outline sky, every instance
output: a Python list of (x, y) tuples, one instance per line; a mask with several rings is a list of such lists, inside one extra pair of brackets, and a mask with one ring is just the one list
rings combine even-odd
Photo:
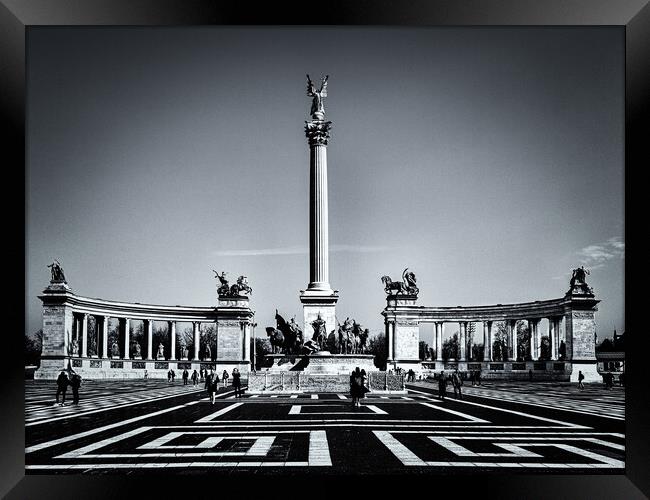
[(254, 290), (250, 301), (260, 327), (274, 325), (275, 308), (286, 317), (302, 317), (299, 293), (309, 282), (309, 151), (303, 128), (312, 102), (306, 94), (306, 72), (315, 80), (328, 73), (327, 119), (333, 122), (328, 154), (330, 284), (339, 291), (337, 318), (353, 317), (374, 333), (383, 331), (384, 294), (381, 275), (398, 280), (406, 266), (417, 275), (420, 306), (446, 306), (508, 303), (559, 298), (566, 292), (572, 268), (584, 265), (592, 271), (588, 281), (601, 301), (596, 319), (599, 338), (624, 331), (624, 31), (616, 27), (560, 28), (271, 28), (254, 27), (128, 28), (40, 28), (29, 29), (26, 198), (26, 327), (32, 333), (42, 326), (40, 292), (49, 284), (48, 264), (58, 258), (73, 290), (83, 296), (144, 303), (216, 306), (215, 270), (228, 272), (232, 282), (243, 273)]

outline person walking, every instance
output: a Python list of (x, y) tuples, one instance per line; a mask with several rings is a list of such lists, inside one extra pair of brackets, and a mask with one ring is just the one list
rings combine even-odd
[(444, 401), (445, 399), (447, 384), (447, 380), (445, 376), (444, 371), (441, 371), (440, 376), (438, 382), (438, 398)]
[(210, 398), (211, 404), (214, 405), (215, 403), (215, 393), (217, 390), (218, 378), (215, 373), (211, 370), (209, 374), (206, 375), (205, 380), (205, 388), (207, 391)]
[(172, 374), (171, 368), (168, 372), (168, 383), (171, 383), (172, 379), (172, 377), (171, 372)]
[(361, 394), (363, 381), (362, 375), (358, 366), (352, 373), (350, 377), (350, 391), (352, 400), (353, 408), (357, 408), (360, 406), (359, 399)]
[(454, 397), (457, 399), (461, 399), (462, 401), (462, 385), (463, 383), (458, 371), (457, 369), (453, 374), (452, 377), (452, 384), (454, 388)]
[(202, 382), (204, 378), (203, 367), (201, 367), (199, 372), (200, 378), (200, 379)]
[(193, 384), (193, 385), (197, 385), (198, 381), (198, 373), (195, 368), (194, 370), (191, 377)]
[(583, 371), (579, 371), (578, 378), (578, 386), (579, 390), (583, 390), (584, 388), (583, 380), (585, 378), (582, 372)]
[(189, 374), (187, 370), (188, 369), (184, 369), (182, 374), (183, 384), (183, 385), (187, 385), (188, 383)]
[(59, 406), (65, 406), (65, 400), (67, 389), (69, 382), (68, 376), (64, 369), (62, 370), (57, 379), (57, 383), (56, 402), (55, 404), (59, 404), (59, 395), (62, 395), (62, 401)]
[[(234, 367), (233, 372), (233, 386), (235, 390), (235, 395), (236, 399), (237, 397), (241, 398), (242, 396), (241, 385), (241, 375), (238, 369)], [(224, 371), (227, 380), (227, 372)]]
[(148, 372), (146, 368), (144, 371), (144, 378), (145, 380), (148, 379)]
[(78, 405), (79, 403), (79, 390), (81, 383), (82, 379), (80, 375), (76, 373), (71, 376), (70, 385), (72, 389), (73, 399), (73, 404)]
[[(369, 390), (368, 383), (368, 377), (364, 368), (360, 372), (362, 381), (360, 394), (359, 398), (364, 399), (366, 394)], [(361, 406), (360, 402), (359, 401), (359, 406)]]
[(171, 380), (173, 384), (175, 380), (175, 372), (172, 368), (171, 373)]
[(481, 384), (481, 371), (480, 369), (476, 372), (477, 378), (477, 386), (480, 386)]
[[(228, 371), (224, 369), (222, 376), (223, 384), (224, 389), (227, 385), (227, 384), (229, 377)], [(233, 380), (234, 378), (234, 369), (233, 371)]]

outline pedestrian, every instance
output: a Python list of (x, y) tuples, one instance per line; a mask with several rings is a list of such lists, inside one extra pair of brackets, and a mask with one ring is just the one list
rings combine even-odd
[(203, 371), (203, 367), (201, 367), (199, 372), (200, 378), (200, 380), (203, 380), (204, 376)]
[(463, 383), (459, 373), (457, 369), (453, 374), (452, 377), (452, 384), (454, 388), (454, 397), (457, 399), (461, 399), (462, 401), (462, 390), (461, 388)]
[(529, 381), (532, 382), (533, 380), (533, 373), (532, 369), (529, 369)]
[(188, 384), (188, 380), (189, 374), (187, 370), (188, 369), (184, 369), (183, 374), (182, 372), (183, 385), (187, 385)]
[(79, 388), (81, 384), (81, 380), (82, 380), (80, 375), (76, 373), (74, 373), (71, 378), (70, 383), (71, 389), (72, 387), (73, 400), (73, 404), (79, 404)]
[(171, 373), (171, 379), (172, 383), (174, 382), (175, 378), (175, 372), (172, 368)]
[(171, 383), (172, 380), (171, 369), (168, 372), (168, 383)]
[[(229, 377), (228, 371), (224, 369), (222, 376), (223, 383), (224, 389), (227, 385), (227, 384)], [(234, 369), (233, 371), (233, 379), (234, 377)]]
[(57, 379), (57, 383), (56, 402), (55, 404), (59, 404), (59, 395), (62, 394), (62, 399), (61, 406), (65, 406), (65, 400), (67, 389), (69, 382), (68, 376), (65, 370), (62, 370)]
[(481, 372), (480, 368), (477, 372), (477, 385), (480, 386), (481, 384)]
[(619, 382), (620, 386), (624, 386), (625, 384), (625, 372), (622, 372), (619, 376)]
[[(362, 382), (361, 389), (359, 397), (361, 399), (365, 398), (365, 394), (369, 391), (368, 382), (368, 377), (365, 371), (365, 369), (361, 369), (360, 374), (361, 374)], [(359, 405), (360, 407), (360, 403), (359, 401)]]
[(584, 388), (583, 380), (585, 378), (582, 372), (583, 371), (579, 371), (578, 378), (578, 388), (581, 390), (585, 389)]
[(441, 371), (440, 376), (438, 382), (438, 398), (444, 401), (445, 399), (447, 384), (447, 380), (445, 376), (444, 371)]
[(215, 401), (215, 393), (217, 389), (218, 379), (215, 373), (211, 370), (209, 374), (206, 375), (205, 380), (205, 388), (207, 391), (210, 398), (211, 404), (214, 405)]
[(360, 405), (359, 400), (362, 389), (363, 379), (359, 367), (356, 367), (354, 371), (351, 373), (350, 380), (350, 392), (352, 400), (353, 408), (358, 408)]
[[(240, 398), (242, 397), (241, 384), (241, 375), (238, 369), (234, 367), (233, 372), (233, 386), (235, 390), (235, 397), (239, 397)], [(227, 379), (227, 372), (224, 371)]]
[(198, 381), (198, 373), (195, 368), (194, 370), (191, 377), (192, 379), (193, 385), (197, 385)]
[(148, 379), (148, 373), (147, 369), (145, 369), (144, 374), (144, 379)]

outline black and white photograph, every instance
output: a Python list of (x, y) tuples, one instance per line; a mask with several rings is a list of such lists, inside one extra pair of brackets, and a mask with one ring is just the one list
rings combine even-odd
[(522, 475), (626, 475), (626, 348), (631, 346), (626, 326), (626, 36), (622, 26), (212, 26), (30, 26), (25, 36), (25, 166), (24, 475), (101, 475), (247, 477), (421, 476), (481, 474)]

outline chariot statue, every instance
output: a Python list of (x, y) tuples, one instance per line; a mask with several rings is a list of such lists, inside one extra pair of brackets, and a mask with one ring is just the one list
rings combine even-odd
[(411, 295), (418, 296), (419, 290), (416, 285), (416, 279), (414, 273), (406, 268), (403, 272), (402, 277), (403, 281), (393, 282), (389, 276), (382, 276), (381, 280), (385, 286), (385, 291), (387, 294), (400, 295)]
[(593, 289), (587, 285), (586, 280), (586, 276), (590, 274), (590, 271), (582, 266), (580, 268), (576, 268), (572, 270), (572, 276), (570, 280), (570, 285), (571, 291), (580, 291), (583, 293), (593, 293)]
[(51, 269), (51, 282), (66, 282), (66, 280), (63, 269), (58, 260), (54, 259), (52, 264), (46, 266)]
[(239, 296), (243, 293), (252, 295), (252, 288), (248, 285), (247, 277), (242, 275), (238, 277), (237, 282), (231, 286), (229, 295), (233, 297)]
[(330, 75), (327, 75), (321, 79), (321, 85), (319, 90), (316, 90), (313, 83), (307, 74), (308, 85), (307, 83), (307, 95), (313, 98), (310, 114), (312, 119), (319, 120), (323, 120), (325, 116), (323, 98), (327, 97), (327, 81)]
[(229, 283), (226, 277), (226, 273), (224, 270), (220, 275), (217, 271), (213, 270), (216, 279), (219, 279), (220, 285), (217, 290), (218, 296), (227, 296), (230, 290)]

